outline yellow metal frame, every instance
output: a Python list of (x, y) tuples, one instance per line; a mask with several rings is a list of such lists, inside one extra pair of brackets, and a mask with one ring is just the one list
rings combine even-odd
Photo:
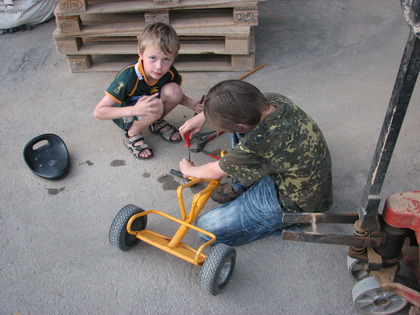
[[(189, 177), (190, 181), (178, 187), (177, 194), (182, 220), (157, 210), (150, 210), (135, 215), (131, 217), (127, 224), (127, 233), (135, 235), (138, 239), (156, 247), (200, 267), (206, 258), (202, 251), (216, 240), (216, 236), (209, 232), (194, 226), (193, 223), (203, 208), (213, 192), (220, 186), (220, 180), (208, 180)], [(172, 238), (166, 236), (146, 229), (141, 231), (133, 231), (131, 227), (134, 221), (138, 218), (150, 214), (158, 214), (181, 225)], [(190, 229), (194, 230), (210, 237), (212, 239), (201, 245), (198, 249), (194, 249), (181, 241)], [(182, 193), (184, 189), (205, 181), (209, 182), (207, 187), (198, 193), (194, 195), (189, 213), (186, 212), (185, 206)]]

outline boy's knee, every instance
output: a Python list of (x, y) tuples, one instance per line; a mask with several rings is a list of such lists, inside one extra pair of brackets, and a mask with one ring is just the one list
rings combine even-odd
[(161, 98), (163, 102), (169, 102), (178, 104), (181, 101), (183, 94), (181, 87), (178, 84), (174, 83), (169, 83), (164, 85), (161, 91)]

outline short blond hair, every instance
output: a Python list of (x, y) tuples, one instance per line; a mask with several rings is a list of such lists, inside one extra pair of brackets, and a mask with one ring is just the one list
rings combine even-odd
[(156, 22), (158, 23), (149, 24), (144, 30), (138, 41), (138, 48), (140, 53), (143, 53), (146, 47), (152, 45), (158, 47), (166, 54), (172, 54), (176, 57), (180, 48), (179, 40), (176, 32), (174, 28), (167, 24), (160, 22)]

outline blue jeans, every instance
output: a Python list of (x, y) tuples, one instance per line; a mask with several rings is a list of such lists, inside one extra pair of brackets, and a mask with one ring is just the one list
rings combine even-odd
[[(258, 239), (272, 235), (280, 235), (282, 230), (291, 225), (282, 223), (282, 211), (281, 206), (278, 200), (277, 186), (270, 176), (266, 176), (253, 185), (245, 192), (236, 199), (216, 208), (210, 210), (200, 215), (195, 221), (195, 225), (216, 235), (216, 239), (215, 244), (222, 243), (233, 246), (242, 245)], [(209, 241), (208, 237), (198, 232), (198, 236), (204, 241)]]
[[(244, 134), (242, 133), (230, 133), (230, 137), (231, 141), (232, 149), (237, 145), (242, 137), (244, 137)], [(233, 179), (232, 178), (231, 184), (234, 189), (240, 191), (244, 191), (248, 188), (242, 185), (237, 181)]]

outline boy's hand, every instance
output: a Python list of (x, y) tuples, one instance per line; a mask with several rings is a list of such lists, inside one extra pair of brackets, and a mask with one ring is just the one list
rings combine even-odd
[(205, 95), (204, 94), (201, 98), (197, 98), (191, 99), (188, 101), (188, 105), (187, 106), (191, 109), (197, 113), (197, 114), (202, 112), (204, 107), (204, 99)]
[(154, 93), (156, 94), (142, 96), (133, 107), (134, 113), (133, 111), (133, 116), (139, 116), (154, 115), (159, 116), (159, 117), (163, 115), (164, 108), (162, 100), (158, 97), (159, 93)]
[(191, 176), (190, 174), (190, 170), (194, 165), (194, 163), (188, 161), (187, 159), (183, 158), (180, 162), (179, 166), (180, 166), (179, 168), (181, 172), (184, 176)]
[(198, 99), (194, 100), (197, 102), (195, 106), (194, 111), (197, 113), (201, 113), (203, 111), (204, 107), (204, 99), (205, 95), (203, 95), (201, 99), (198, 102)]
[(191, 137), (196, 133), (200, 131), (205, 124), (206, 120), (203, 113), (201, 113), (186, 121), (183, 125), (179, 127), (179, 131), (181, 136), (184, 140), (187, 133), (189, 132), (191, 133)]
[(197, 166), (187, 160), (187, 159), (183, 158), (179, 164), (179, 168), (183, 175), (187, 177), (191, 177), (207, 179), (220, 179), (227, 174), (221, 169), (219, 165), (219, 161), (211, 162)]

